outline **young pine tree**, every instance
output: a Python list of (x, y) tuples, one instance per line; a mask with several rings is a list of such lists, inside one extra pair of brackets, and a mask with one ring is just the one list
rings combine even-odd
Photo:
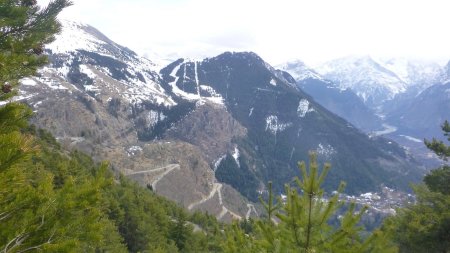
[(316, 154), (311, 153), (308, 170), (304, 162), (299, 163), (302, 178), (294, 178), (295, 185), (284, 187), (287, 197), (285, 203), (280, 200), (274, 202), (273, 194), (269, 183), (269, 202), (262, 202), (268, 214), (268, 219), (258, 221), (255, 235), (246, 235), (235, 226), (232, 232), (227, 232), (227, 239), (224, 245), (226, 252), (239, 252), (244, 249), (248, 252), (302, 252), (306, 253), (317, 252), (396, 252), (396, 248), (392, 246), (384, 234), (377, 230), (365, 240), (360, 236), (361, 229), (357, 224), (366, 210), (366, 206), (357, 212), (355, 204), (350, 204), (348, 211), (341, 217), (339, 227), (334, 227), (329, 224), (332, 217), (343, 204), (339, 202), (338, 195), (344, 190), (344, 183), (339, 187), (338, 193), (328, 199), (324, 198), (324, 191), (321, 187), (330, 168), (328, 164), (320, 172), (316, 160)]
[[(392, 234), (395, 241), (399, 246), (400, 252), (435, 253), (443, 253), (450, 252), (450, 168), (447, 164), (441, 167), (433, 170), (424, 177), (424, 184), (412, 186), (417, 198), (417, 202), (398, 210), (397, 215), (388, 219), (384, 223), (384, 229)], [(446, 162), (450, 156), (450, 146), (441, 141), (434, 139), (430, 141), (425, 140), (425, 145)], [(446, 120), (442, 126), (445, 135), (450, 142), (450, 124)]]
[[(24, 104), (10, 102), (0, 108), (0, 251), (6, 252), (46, 251), (47, 252), (92, 251), (100, 247), (106, 248), (113, 245), (104, 232), (113, 229), (111, 223), (101, 218), (100, 209), (93, 207), (99, 198), (98, 189), (102, 180), (83, 181), (76, 185), (76, 179), (70, 180), (56, 192), (54, 188), (54, 175), (39, 164), (34, 164), (30, 158), (37, 155), (39, 151), (32, 136), (22, 133), (32, 112)], [(64, 8), (70, 5), (69, 0), (57, 0), (50, 2), (47, 7), (40, 8), (34, 0), (0, 0), (0, 102), (7, 101), (15, 95), (20, 79), (35, 74), (37, 68), (46, 63), (47, 59), (43, 54), (43, 45), (53, 40), (54, 34), (59, 31), (60, 26), (56, 19), (57, 14)], [(120, 242), (115, 249), (121, 251)]]

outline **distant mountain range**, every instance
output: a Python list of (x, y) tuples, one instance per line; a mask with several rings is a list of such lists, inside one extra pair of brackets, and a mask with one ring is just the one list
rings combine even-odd
[[(307, 75), (292, 73), (298, 79), (300, 75), (305, 83), (298, 82), (287, 72), (276, 69), (252, 52), (226, 53), (199, 61), (180, 59), (159, 70), (150, 60), (140, 57), (130, 50), (113, 42), (91, 26), (64, 21), (62, 34), (46, 49), (52, 63), (39, 71), (39, 76), (22, 80), (21, 96), (35, 111), (33, 123), (50, 131), (67, 147), (80, 149), (100, 160), (109, 160), (116, 170), (161, 194), (177, 201), (189, 209), (205, 210), (223, 220), (258, 215), (258, 207), (253, 202), (266, 191), (266, 183), (271, 180), (279, 194), (285, 184), (298, 174), (297, 161), (308, 159), (308, 151), (316, 151), (321, 162), (330, 161), (333, 167), (326, 183), (326, 189), (335, 189), (341, 180), (347, 181), (347, 193), (361, 193), (377, 190), (382, 185), (407, 191), (409, 182), (418, 181), (424, 170), (401, 146), (385, 138), (364, 133), (345, 120), (344, 114), (353, 108), (355, 114), (371, 118), (360, 122), (371, 121), (374, 114), (364, 102), (349, 89), (344, 91), (311, 69)], [(302, 89), (319, 94), (327, 89), (337, 96), (342, 93), (343, 99), (334, 101), (326, 97), (316, 99)], [(329, 111), (328, 107), (341, 108), (340, 117)], [(328, 99), (328, 104), (319, 104)]]
[(416, 95), (425, 89), (441, 81), (443, 77), (443, 68), (436, 63), (430, 62), (425, 62), (402, 59), (390, 59), (386, 61), (376, 60), (368, 56), (362, 57), (349, 57), (333, 60), (315, 68), (323, 77), (332, 81), (342, 89), (348, 88), (354, 91), (370, 107), (375, 108), (383, 105), (386, 101), (394, 99), (398, 95), (404, 93), (411, 93)]
[(368, 56), (363, 57), (350, 57), (334, 60), (312, 69), (297, 61), (281, 65), (280, 67), (296, 76), (297, 84), (326, 108), (349, 121), (357, 127), (372, 135), (385, 135), (396, 140), (406, 147), (415, 150), (414, 154), (427, 159), (431, 154), (423, 147), (423, 138), (441, 137), (440, 126), (444, 120), (450, 118), (450, 109), (447, 89), (449, 81), (449, 65), (443, 67), (436, 63), (403, 59), (375, 60)]

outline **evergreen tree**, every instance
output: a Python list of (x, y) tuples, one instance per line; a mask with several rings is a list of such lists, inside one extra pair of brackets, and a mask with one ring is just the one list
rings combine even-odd
[(28, 119), (32, 113), (26, 105), (12, 102), (20, 79), (35, 74), (37, 69), (48, 61), (43, 54), (43, 46), (53, 40), (53, 36), (61, 28), (55, 17), (62, 9), (72, 4), (67, 0), (54, 0), (45, 8), (39, 8), (34, 0), (0, 0), (0, 104), (0, 147), (0, 252), (6, 252), (144, 252), (204, 252), (217, 248), (218, 221), (196, 214), (197, 219), (208, 220), (205, 224), (205, 230), (210, 231), (212, 226), (216, 232), (208, 235), (193, 232), (191, 226), (187, 226), (186, 215), (173, 223), (171, 217), (179, 217), (179, 213), (185, 214), (181, 208), (122, 177), (117, 182), (109, 171), (108, 166), (104, 164), (98, 166), (91, 158), (77, 151), (71, 152), (64, 151), (52, 136), (46, 131), (28, 126)]
[[(269, 185), (269, 202), (263, 202), (268, 215), (268, 220), (261, 220), (257, 222), (256, 233), (250, 236), (245, 235), (237, 226), (233, 226), (232, 231), (227, 233), (227, 239), (223, 245), (226, 252), (348, 252), (396, 252), (396, 248), (391, 245), (386, 235), (380, 231), (376, 231), (370, 236), (364, 240), (360, 235), (361, 229), (357, 224), (366, 210), (366, 206), (357, 212), (355, 204), (351, 204), (347, 212), (342, 216), (339, 227), (333, 227), (328, 223), (332, 217), (343, 204), (338, 201), (338, 196), (345, 186), (342, 182), (337, 194), (328, 199), (324, 198), (324, 191), (321, 186), (330, 168), (327, 164), (320, 173), (316, 160), (316, 155), (311, 152), (309, 170), (303, 162), (298, 164), (303, 177), (294, 179), (295, 185), (284, 187), (287, 197), (285, 202), (274, 202), (273, 194)], [(272, 216), (277, 217), (272, 220)]]
[[(425, 140), (425, 145), (437, 155), (442, 159), (446, 162), (450, 156), (450, 146), (443, 143), (445, 142), (441, 141), (440, 141), (434, 138), (433, 137), (432, 141)], [(450, 123), (446, 120), (441, 127), (444, 133), (444, 136), (446, 136), (448, 141), (450, 141)]]
[(66, 0), (55, 0), (49, 3), (47, 7), (41, 8), (37, 5), (35, 0), (0, 0), (0, 7), (0, 102), (13, 96), (20, 79), (29, 76), (34, 75), (38, 67), (46, 63), (47, 57), (43, 55), (43, 46), (54, 39), (54, 34), (60, 30), (60, 24), (57, 22), (56, 17), (62, 9), (70, 5), (70, 1)]
[[(120, 237), (114, 233), (114, 225), (102, 216), (101, 207), (96, 204), (102, 198), (98, 190), (108, 185), (101, 173), (96, 177), (89, 179), (71, 174), (66, 175), (67, 181), (55, 186), (55, 175), (42, 162), (43, 152), (32, 135), (24, 132), (31, 112), (24, 104), (10, 102), (0, 108), (0, 247), (3, 252), (16, 252), (35, 251), (58, 252), (81, 251), (86, 252), (111, 249), (121, 253), (124, 249), (120, 243)], [(8, 100), (14, 96), (20, 79), (35, 74), (37, 68), (46, 63), (46, 57), (42, 55), (44, 44), (52, 41), (54, 34), (59, 31), (60, 26), (56, 19), (57, 14), (71, 3), (66, 0), (57, 0), (50, 2), (48, 6), (42, 9), (32, 0), (1, 0), (0, 5), (0, 101)], [(68, 169), (69, 163), (55, 164), (53, 170)], [(106, 169), (98, 168), (99, 172)]]
[[(441, 167), (433, 170), (424, 177), (424, 184), (413, 187), (417, 199), (416, 203), (407, 206), (399, 210), (396, 216), (389, 218), (384, 222), (384, 230), (389, 231), (400, 248), (400, 252), (437, 253), (441, 253), (450, 252), (450, 176), (450, 168), (447, 164)], [(425, 145), (445, 161), (450, 157), (450, 146), (441, 141), (434, 139), (430, 141), (425, 140)], [(442, 129), (450, 142), (450, 127), (449, 122), (445, 120)]]

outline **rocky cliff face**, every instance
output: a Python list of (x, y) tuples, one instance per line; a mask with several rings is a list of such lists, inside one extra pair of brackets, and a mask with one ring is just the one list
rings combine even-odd
[(173, 140), (181, 140), (185, 142), (190, 143), (198, 147), (206, 157), (209, 163), (213, 165), (222, 155), (234, 150), (235, 146), (233, 143), (234, 139), (245, 137), (247, 130), (238, 121), (234, 119), (224, 106), (209, 103), (205, 103), (187, 115), (183, 119), (178, 122), (164, 134), (164, 139)]

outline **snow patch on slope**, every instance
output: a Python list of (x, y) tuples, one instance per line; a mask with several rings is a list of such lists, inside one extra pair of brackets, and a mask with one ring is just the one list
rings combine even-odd
[(266, 118), (266, 126), (265, 131), (269, 130), (272, 134), (276, 134), (277, 132), (281, 132), (292, 125), (292, 123), (288, 122), (289, 123), (284, 123), (279, 121), (277, 116), (275, 115), (271, 115)]
[(273, 86), (277, 86), (277, 82), (273, 79), (271, 79), (270, 84)]
[(36, 81), (32, 80), (34, 79), (28, 78), (24, 78), (20, 80), (20, 82), (22, 85), (29, 86), (35, 86), (37, 85)]
[(224, 105), (224, 100), (222, 96), (214, 90), (211, 86), (203, 85), (199, 85), (200, 90), (205, 92), (210, 96), (206, 97), (201, 97), (201, 98), (216, 104), (223, 105)]
[(138, 154), (142, 152), (143, 151), (142, 147), (138, 146), (132, 146), (127, 149), (126, 148), (127, 155), (128, 157), (137, 155)]
[(226, 158), (227, 154), (225, 154), (221, 156), (214, 164), (214, 169), (213, 167), (214, 172), (215, 172), (222, 161), (222, 160)]
[(310, 102), (306, 99), (302, 99), (299, 101), (299, 105), (297, 109), (297, 113), (300, 118), (304, 118), (307, 114), (315, 111), (314, 108), (310, 107)]
[(198, 100), (202, 98), (197, 94), (194, 94), (188, 93), (178, 88), (178, 86), (176, 85), (180, 77), (179, 78), (176, 74), (182, 66), (183, 62), (180, 62), (172, 71), (170, 75), (171, 76), (175, 79), (174, 81), (169, 83), (169, 84), (172, 88), (172, 92), (178, 96), (182, 97), (188, 100)]
[(316, 149), (317, 154), (320, 155), (325, 156), (323, 157), (329, 158), (333, 155), (337, 153), (337, 151), (332, 146), (328, 144), (329, 145), (324, 145), (321, 143), (319, 143), (317, 148)]
[(87, 65), (83, 64), (82, 64), (80, 65), (79, 66), (80, 72), (86, 74), (89, 78), (94, 79), (98, 75), (94, 74), (94, 73)]
[[(206, 101), (216, 104), (220, 105), (224, 105), (224, 101), (223, 97), (210, 86), (206, 85), (201, 85), (199, 81), (198, 74), (198, 67), (197, 62), (194, 62), (194, 75), (196, 86), (196, 93), (189, 93), (180, 89), (177, 84), (180, 78), (177, 74), (182, 65), (185, 67), (184, 74), (182, 78), (182, 83), (187, 79), (186, 74), (186, 65), (184, 62), (180, 62), (180, 64), (175, 67), (170, 74), (175, 80), (168, 84), (172, 87), (172, 91), (175, 95), (191, 101), (197, 101), (197, 105), (203, 105)], [(208, 96), (202, 96), (201, 93), (206, 94)]]
[(147, 115), (146, 118), (147, 127), (149, 128), (153, 127), (160, 121), (164, 120), (166, 117), (162, 112), (154, 111), (155, 110), (150, 110)]
[(239, 168), (240, 166), (239, 159), (240, 155), (239, 150), (237, 146), (236, 145), (233, 153), (232, 156), (237, 164), (238, 166)]

